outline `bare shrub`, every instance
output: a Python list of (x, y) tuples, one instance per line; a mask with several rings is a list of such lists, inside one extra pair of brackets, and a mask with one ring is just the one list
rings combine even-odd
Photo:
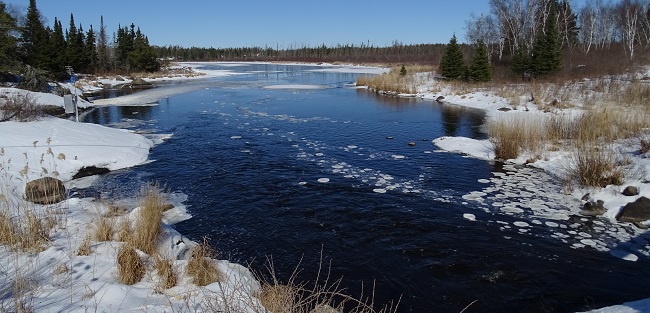
[(22, 81), (18, 84), (18, 88), (24, 89), (36, 92), (48, 92), (49, 88), (49, 84), (47, 75), (46, 71), (27, 65), (24, 71)]
[(118, 273), (118, 282), (128, 285), (132, 285), (140, 281), (144, 277), (146, 270), (145, 265), (136, 251), (135, 248), (125, 243), (118, 251), (117, 259)]
[(0, 212), (0, 244), (9, 246), (13, 246), (18, 239), (18, 232), (16, 228), (11, 219), (11, 215), (5, 210), (3, 208)]
[(31, 94), (24, 92), (20, 93), (14, 93), (6, 98), (0, 100), (0, 122), (8, 121), (14, 119), (21, 122), (26, 122), (36, 120), (43, 115), (41, 108), (37, 105), (34, 98)]
[(608, 185), (618, 185), (622, 184), (624, 177), (624, 172), (617, 164), (614, 151), (608, 147), (588, 145), (589, 144), (579, 144), (572, 156), (571, 164), (569, 170), (570, 176), (582, 186), (595, 187), (604, 187)]
[(650, 140), (648, 139), (641, 139), (640, 142), (640, 146), (639, 153), (641, 154), (645, 154), (650, 151)]
[(194, 285), (205, 286), (215, 282), (223, 281), (223, 275), (214, 265), (212, 259), (217, 257), (215, 252), (207, 243), (205, 239), (203, 243), (198, 245), (192, 249), (190, 259), (188, 260), (186, 270), (188, 275), (193, 278)]
[(176, 286), (178, 281), (178, 277), (173, 267), (173, 261), (169, 258), (158, 255), (155, 259), (154, 268), (157, 272), (160, 278), (160, 281), (157, 288), (164, 289), (168, 289)]

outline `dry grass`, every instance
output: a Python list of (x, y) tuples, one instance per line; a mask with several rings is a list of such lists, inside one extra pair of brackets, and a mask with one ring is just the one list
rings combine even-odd
[(43, 116), (43, 113), (40, 106), (36, 104), (34, 96), (29, 93), (17, 93), (6, 96), (0, 97), (0, 121), (16, 120), (22, 122), (34, 121)]
[(55, 225), (56, 221), (53, 217), (41, 214), (37, 214), (32, 208), (21, 208), (16, 215), (12, 217), (7, 208), (0, 208), (0, 243), (8, 246), (19, 251), (42, 251), (47, 245), (50, 239), (49, 235), (51, 230)]
[(644, 138), (645, 139), (640, 139), (640, 146), (639, 153), (641, 154), (645, 154), (649, 152), (650, 150), (650, 139)]
[(117, 240), (123, 242), (131, 242), (132, 240), (132, 235), (130, 221), (127, 216), (126, 218), (121, 218), (119, 222), (118, 223), (118, 227)]
[(140, 281), (144, 277), (146, 270), (145, 266), (135, 249), (135, 248), (125, 243), (118, 251), (117, 257), (118, 277), (118, 282), (128, 285), (132, 285)]
[(156, 251), (159, 238), (162, 232), (161, 223), (164, 210), (168, 207), (158, 187), (154, 185), (148, 186), (142, 188), (141, 192), (143, 196), (143, 200), (138, 213), (134, 222), (134, 230), (130, 242), (138, 249), (148, 254), (153, 255)]
[(605, 187), (608, 185), (618, 185), (622, 184), (624, 177), (624, 173), (621, 167), (617, 165), (616, 155), (610, 147), (601, 147), (590, 145), (580, 144), (572, 156), (571, 164), (569, 172), (571, 177), (582, 186), (601, 187)]
[(412, 94), (416, 94), (414, 73), (429, 72), (433, 71), (433, 68), (429, 66), (415, 65), (404, 66), (408, 75), (400, 76), (401, 66), (391, 68), (389, 72), (381, 75), (371, 76), (360, 76), (357, 80), (357, 86), (367, 86), (369, 89), (381, 92)]
[(90, 255), (92, 251), (91, 244), (91, 238), (88, 236), (84, 238), (84, 239), (80, 245), (77, 250), (77, 255), (80, 256), (86, 256)]
[(115, 226), (115, 220), (110, 218), (100, 218), (95, 227), (94, 235), (94, 239), (99, 242), (107, 241), (111, 240), (114, 232)]
[(258, 280), (263, 281), (259, 297), (260, 301), (265, 308), (274, 313), (325, 313), (342, 312), (365, 313), (383, 313), (396, 312), (399, 301), (394, 307), (392, 303), (384, 306), (378, 310), (374, 308), (374, 288), (370, 297), (366, 297), (362, 294), (357, 298), (345, 294), (340, 285), (342, 280), (331, 280), (329, 269), (325, 273), (321, 260), (317, 276), (312, 283), (298, 282), (299, 267), (296, 268), (286, 283), (280, 283), (275, 273), (272, 261), (268, 260), (267, 270), (271, 279), (267, 281), (258, 276)]
[(495, 119), (488, 121), (487, 127), (490, 140), (494, 147), (495, 158), (504, 160), (517, 158), (522, 150), (530, 151), (536, 153), (540, 153), (544, 147), (546, 138), (549, 134), (547, 126), (547, 119), (537, 116), (518, 115), (508, 114)]
[(186, 270), (188, 275), (193, 278), (194, 285), (205, 286), (215, 282), (223, 281), (223, 275), (214, 265), (212, 259), (216, 258), (216, 254), (204, 240), (204, 243), (198, 245), (192, 249), (190, 259), (188, 260)]
[(157, 272), (160, 278), (160, 282), (157, 288), (163, 290), (171, 288), (177, 285), (178, 277), (174, 269), (173, 265), (173, 261), (169, 258), (158, 255), (154, 261), (154, 268)]

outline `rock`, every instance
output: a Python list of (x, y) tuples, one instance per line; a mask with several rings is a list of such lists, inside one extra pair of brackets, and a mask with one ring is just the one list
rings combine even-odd
[(650, 199), (645, 197), (641, 197), (633, 202), (626, 204), (621, 210), (616, 217), (617, 220), (621, 222), (630, 222), (632, 223), (637, 222), (641, 222), (645, 221), (650, 220)]
[(141, 78), (135, 78), (128, 86), (133, 89), (145, 89), (152, 88), (155, 86)]
[(439, 103), (443, 103), (445, 98), (443, 96), (439, 96), (434, 100)]
[(623, 195), (628, 196), (634, 196), (639, 195), (639, 190), (637, 187), (633, 186), (627, 186), (622, 192)]
[(581, 199), (583, 201), (588, 201), (591, 197), (590, 193), (588, 193), (584, 195), (583, 196)]
[(111, 171), (110, 170), (106, 168), (99, 167), (93, 166), (90, 166), (86, 167), (82, 167), (72, 178), (72, 179), (76, 179), (89, 176), (98, 175), (102, 175), (107, 173)]
[(27, 183), (25, 189), (25, 200), (38, 204), (54, 204), (65, 200), (66, 196), (66, 190), (62, 181), (52, 177), (45, 177), (34, 180)]
[(503, 112), (511, 111), (511, 109), (506, 107), (501, 107), (496, 110)]
[(601, 200), (597, 200), (596, 202), (592, 201), (590, 201), (584, 204), (583, 210), (580, 211), (580, 214), (586, 216), (598, 216), (603, 214), (608, 210), (603, 206), (604, 202)]

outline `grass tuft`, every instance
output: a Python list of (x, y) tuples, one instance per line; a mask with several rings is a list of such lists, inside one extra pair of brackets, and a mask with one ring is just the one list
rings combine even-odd
[(624, 176), (624, 172), (621, 167), (617, 166), (617, 162), (615, 154), (611, 148), (607, 147), (599, 147), (591, 145), (580, 144), (572, 156), (570, 172), (570, 176), (582, 186), (595, 187), (605, 187), (608, 185), (619, 185), (623, 183)]
[(158, 187), (159, 186), (151, 185), (142, 188), (141, 192), (143, 196), (143, 200), (138, 213), (134, 222), (134, 231), (130, 241), (136, 248), (146, 253), (151, 255), (155, 254), (157, 248), (158, 240), (162, 232), (161, 224), (164, 210), (168, 207)]
[(90, 255), (92, 251), (91, 246), (91, 240), (89, 236), (88, 236), (84, 238), (77, 251), (77, 255), (80, 256), (86, 256)]
[(94, 239), (99, 242), (110, 241), (112, 238), (115, 226), (115, 222), (114, 219), (106, 218), (100, 218), (95, 227)]
[(136, 251), (135, 248), (125, 243), (118, 251), (117, 259), (118, 273), (118, 282), (128, 285), (132, 285), (140, 281), (144, 277), (146, 270), (145, 265)]
[(190, 258), (188, 261), (186, 270), (188, 275), (193, 278), (194, 285), (205, 286), (215, 282), (223, 281), (223, 275), (214, 265), (212, 259), (216, 258), (216, 252), (208, 245), (206, 239), (203, 243), (198, 245), (192, 249)]
[(163, 290), (171, 288), (177, 285), (178, 277), (173, 267), (173, 262), (170, 258), (161, 256), (160, 255), (155, 258), (154, 267), (160, 277), (160, 281), (158, 285), (158, 288)]

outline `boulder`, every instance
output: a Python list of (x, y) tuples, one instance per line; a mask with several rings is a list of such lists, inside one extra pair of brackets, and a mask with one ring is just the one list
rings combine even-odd
[(66, 199), (66, 190), (62, 181), (52, 177), (44, 177), (29, 182), (26, 184), (25, 191), (25, 200), (38, 204), (54, 204), (62, 201)]
[(641, 197), (633, 202), (626, 204), (621, 210), (616, 217), (617, 220), (621, 222), (631, 222), (629, 223), (640, 222), (650, 220), (650, 199), (645, 197)]
[(639, 195), (639, 190), (637, 187), (633, 186), (627, 186), (622, 192), (623, 195), (628, 196), (634, 196)]
[(601, 200), (597, 200), (596, 202), (592, 201), (590, 201), (584, 204), (583, 210), (580, 211), (580, 214), (586, 216), (598, 216), (604, 214), (607, 210), (604, 206), (604, 202)]
[(141, 78), (135, 78), (128, 86), (133, 89), (145, 89), (152, 88), (155, 86)]
[(445, 98), (443, 96), (439, 96), (434, 100), (439, 103), (443, 103)]

